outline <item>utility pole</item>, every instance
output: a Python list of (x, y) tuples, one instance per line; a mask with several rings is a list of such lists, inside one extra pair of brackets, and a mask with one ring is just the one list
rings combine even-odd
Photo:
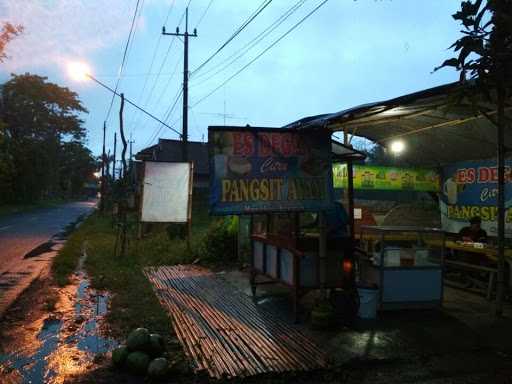
[(115, 131), (114, 136), (114, 141), (113, 158), (113, 168), (112, 173), (113, 177), (113, 181), (115, 181), (116, 177), (116, 146), (117, 138), (117, 134)]
[(109, 148), (107, 156), (107, 160), (106, 175), (108, 178), (110, 175), (110, 161), (111, 157), (110, 154), (110, 150)]
[(121, 96), (121, 104), (119, 113), (120, 131), (121, 138), (123, 147), (121, 156), (122, 166), (122, 171), (120, 177), (120, 178), (124, 178), (125, 177), (126, 169), (127, 169), (125, 156), (126, 155), (127, 145), (128, 144), (124, 133), (123, 115), (124, 105), (125, 100), (124, 97), (124, 93), (121, 93), (120, 98)]
[(134, 142), (132, 139), (132, 133), (130, 133), (130, 137), (129, 144), (130, 145), (129, 150), (129, 163), (131, 166), (133, 153), (132, 150), (132, 145)]
[(105, 175), (105, 155), (106, 157), (105, 151), (106, 129), (106, 123), (104, 120), (103, 131), (103, 138), (102, 153), (101, 174), (101, 182), (100, 191), (101, 195), (100, 206), (100, 211), (103, 212), (105, 207), (105, 184), (106, 180)]
[(188, 6), (185, 12), (185, 33), (179, 33), (179, 27), (177, 27), (175, 33), (166, 33), (165, 26), (162, 29), (162, 34), (184, 38), (184, 59), (183, 82), (183, 112), (182, 143), (183, 141), (182, 155), (183, 161), (188, 161), (188, 79), (189, 75), (188, 66), (188, 37), (197, 37), (197, 31), (194, 27), (193, 35), (188, 33)]

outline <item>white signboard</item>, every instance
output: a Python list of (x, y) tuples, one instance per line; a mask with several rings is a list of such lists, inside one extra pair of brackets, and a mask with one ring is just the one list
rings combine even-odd
[(183, 223), (188, 222), (190, 205), (189, 200), (191, 192), (192, 182), (192, 163), (187, 162), (181, 163), (157, 162), (145, 162), (143, 189), (142, 198), (142, 207), (141, 222), (148, 222)]

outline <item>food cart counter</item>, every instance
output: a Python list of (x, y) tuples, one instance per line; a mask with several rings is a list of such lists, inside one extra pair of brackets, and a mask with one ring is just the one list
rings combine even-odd
[(410, 227), (400, 226), (362, 226), (361, 231), (361, 242), (368, 257), (360, 259), (360, 279), (366, 283), (378, 285), (379, 291), (379, 301), (378, 306), (380, 310), (415, 308), (429, 308), (438, 307), (442, 304), (443, 296), (443, 272), (445, 235), (443, 231), (437, 228)]

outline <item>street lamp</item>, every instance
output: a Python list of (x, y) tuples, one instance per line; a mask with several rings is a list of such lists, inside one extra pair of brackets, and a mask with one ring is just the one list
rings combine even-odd
[(402, 153), (405, 149), (405, 143), (401, 140), (396, 140), (391, 143), (390, 148), (391, 152), (395, 155), (398, 155)]
[(91, 76), (91, 70), (88, 64), (84, 62), (75, 61), (67, 63), (67, 71), (70, 78), (75, 81), (82, 82), (88, 80)]

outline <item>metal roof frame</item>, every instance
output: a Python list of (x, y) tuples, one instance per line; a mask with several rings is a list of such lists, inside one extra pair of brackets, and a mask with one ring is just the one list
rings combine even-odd
[[(477, 114), (471, 101), (466, 98), (454, 102), (462, 86), (458, 82), (443, 85), (379, 102), (365, 104), (333, 113), (307, 117), (286, 125), (285, 128), (306, 129), (328, 129), (333, 132), (344, 131), (350, 135), (364, 137), (387, 148), (392, 141), (401, 138), (406, 144), (406, 151), (400, 155), (410, 165), (436, 166), (466, 160), (474, 160), (492, 158), (496, 156), (496, 126), (482, 114)], [(485, 110), (485, 115), (492, 116), (497, 112), (487, 103), (480, 101), (479, 106)], [(505, 146), (512, 149), (512, 131), (505, 130)], [(512, 102), (506, 108), (507, 119), (512, 120)]]

